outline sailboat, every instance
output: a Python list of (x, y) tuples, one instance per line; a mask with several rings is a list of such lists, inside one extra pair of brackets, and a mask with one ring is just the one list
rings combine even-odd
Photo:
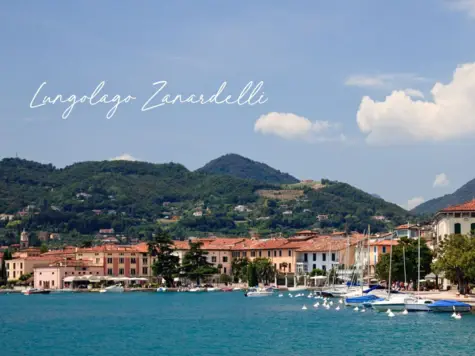
[(391, 295), (391, 282), (392, 260), (392, 253), (393, 248), (392, 241), (394, 234), (391, 238), (390, 257), (389, 268), (388, 289), (387, 296), (383, 300), (375, 301), (371, 303), (372, 308), (378, 311), (387, 311), (388, 309), (396, 311), (402, 311), (406, 308), (405, 303), (405, 299), (408, 296), (404, 294), (395, 294)]
[(430, 311), (429, 305), (435, 302), (429, 299), (422, 298), (421, 299), (419, 295), (420, 291), (420, 259), (421, 261), (420, 254), (420, 234), (419, 232), (418, 245), (418, 283), (417, 287), (418, 295), (414, 297), (410, 297), (405, 299), (405, 307), (407, 311)]

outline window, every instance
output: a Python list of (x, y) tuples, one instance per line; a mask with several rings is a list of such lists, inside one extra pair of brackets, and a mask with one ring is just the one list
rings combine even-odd
[(218, 262), (217, 261), (217, 257), (216, 256), (212, 256), (211, 258), (211, 262), (214, 263)]
[(124, 256), (124, 253), (120, 253), (120, 256)]
[(136, 269), (135, 268), (131, 268), (130, 273), (132, 276), (136, 275)]
[(20, 263), (20, 269), (23, 269), (23, 263)]
[(460, 213), (455, 213), (454, 216), (456, 218), (460, 218), (461, 214), (460, 216)]
[(470, 229), (470, 231), (472, 234), (475, 233), (475, 223), (472, 223)]
[[(65, 272), (65, 275), (69, 274), (67, 273), (69, 272)], [(40, 272), (40, 274), (41, 274), (41, 273)]]
[(377, 253), (377, 248), (378, 247), (374, 246), (373, 251), (375, 253)]
[(274, 257), (277, 257), (277, 251), (276, 250), (272, 251), (274, 252)]
[(16, 278), (16, 271), (13, 271), (13, 278)]
[(326, 261), (326, 253), (323, 253), (322, 256), (322, 261)]
[(144, 265), (148, 264), (148, 259), (147, 258), (143, 258), (143, 263)]
[(288, 256), (291, 257), (292, 255), (292, 250), (288, 250)]
[(304, 262), (308, 262), (308, 254), (306, 253), (304, 253)]
[(282, 257), (282, 250), (279, 250), (279, 257)]
[(113, 273), (113, 271), (110, 267), (107, 272), (109, 274), (107, 275), (112, 275)]
[(135, 253), (131, 253), (131, 256), (135, 256)]
[(100, 262), (100, 258), (96, 258), (96, 264), (99, 264)]
[(232, 257), (239, 257), (239, 252), (234, 252), (233, 250), (232, 255)]
[(51, 286), (55, 287), (54, 286), (54, 280), (51, 281)]
[(289, 263), (288, 266), (288, 271), (291, 272), (291, 263)]
[(145, 275), (149, 274), (148, 273), (148, 267), (143, 267), (142, 273)]
[(255, 257), (256, 254), (255, 251), (251, 251), (251, 257)]
[(134, 257), (135, 258), (131, 258), (131, 264), (136, 264), (136, 258)]
[(461, 234), (461, 224), (459, 223), (455, 223), (454, 226), (454, 233), (457, 234)]
[(259, 251), (258, 253), (259, 257), (262, 257), (262, 251)]
[(95, 256), (98, 256), (99, 254), (100, 253), (95, 253)]
[(386, 253), (386, 246), (383, 246), (382, 249), (382, 253)]
[(317, 254), (315, 253), (313, 253), (313, 261), (316, 261), (317, 259)]
[(54, 275), (54, 272), (52, 272), (52, 275)]
[(119, 270), (119, 275), (123, 275), (124, 274), (124, 270), (125, 269), (121, 268)]
[(326, 265), (322, 265), (322, 270), (325, 271), (326, 271)]
[(110, 257), (107, 258), (107, 263), (110, 264), (114, 263), (113, 262), (112, 258)]
[(124, 263), (124, 258), (119, 258), (119, 263), (122, 264)]
[(226, 274), (227, 272), (227, 270), (225, 266), (223, 269), (223, 273)]
[(224, 263), (228, 262), (228, 257), (227, 256), (223, 256), (222, 260), (223, 262)]
[(313, 264), (313, 270), (317, 269), (316, 268), (316, 264)]
[(332, 253), (332, 261), (336, 261), (336, 254), (334, 253)]
[(271, 257), (271, 252), (272, 251), (268, 250), (268, 257)]
[(40, 279), (39, 284), (41, 287), (42, 285), (42, 281)]
[(13, 269), (16, 269), (16, 263), (13, 263)]
[(245, 257), (246, 257), (247, 253), (244, 251), (243, 253), (242, 251), (242, 256)]

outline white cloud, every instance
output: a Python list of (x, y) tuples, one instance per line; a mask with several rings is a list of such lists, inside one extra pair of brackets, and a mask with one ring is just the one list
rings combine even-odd
[(347, 138), (342, 134), (332, 137), (325, 134), (339, 128), (340, 124), (334, 124), (327, 121), (317, 121), (313, 122), (306, 118), (292, 113), (282, 113), (272, 112), (259, 117), (254, 126), (254, 131), (266, 135), (275, 135), (288, 140), (299, 139), (303, 139), (312, 142), (344, 141)]
[(457, 11), (468, 12), (468, 15), (474, 18), (475, 18), (475, 0), (445, 0), (446, 4), (451, 8)]
[(136, 161), (138, 160), (131, 155), (126, 153), (125, 153), (121, 155), (110, 159), (112, 161), (119, 160), (132, 161)]
[(405, 89), (404, 92), (405, 94), (411, 97), (415, 97), (424, 98), (424, 94), (420, 91), (415, 89), (407, 88), (409, 89)]
[(433, 185), (433, 187), (443, 187), (449, 185), (449, 180), (446, 174), (445, 173), (441, 173), (436, 175)]
[(363, 97), (357, 113), (357, 123), (361, 132), (368, 134), (366, 139), (368, 143), (379, 144), (388, 144), (409, 141), (442, 141), (465, 137), (475, 134), (475, 62), (459, 66), (455, 71), (451, 82), (445, 85), (439, 82), (434, 85), (431, 91), (432, 101), (415, 100), (403, 90), (394, 91), (379, 103), (368, 96)]
[(416, 82), (425, 81), (426, 79), (411, 73), (392, 73), (386, 74), (369, 75), (363, 74), (353, 75), (347, 78), (344, 84), (348, 86), (353, 86), (365, 88), (369, 88), (384, 89), (393, 88), (394, 86), (403, 85)]
[(407, 209), (410, 210), (411, 210), (424, 202), (426, 200), (422, 197), (415, 197), (413, 198), (408, 200), (407, 205)]

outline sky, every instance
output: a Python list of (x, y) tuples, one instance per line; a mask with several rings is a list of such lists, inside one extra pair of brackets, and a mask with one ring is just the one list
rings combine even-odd
[[(139, 160), (160, 163), (177, 161), (192, 170), (225, 153), (236, 153), (267, 164), (302, 179), (328, 179), (346, 182), (409, 209), (424, 201), (452, 192), (475, 176), (475, 167), (471, 165), (475, 132), (475, 0), (367, 0), (303, 1), (295, 2), (272, 0), (230, 2), (214, 1), (139, 1), (62, 2), (46, 1), (5, 2), (0, 7), (0, 158), (17, 156), (62, 167), (78, 161), (120, 159)], [(254, 89), (262, 81), (256, 100), (262, 95), (262, 103), (220, 104), (163, 101), (167, 94), (211, 98), (225, 81), (221, 101), (229, 94), (235, 100), (250, 81)], [(87, 97), (65, 114), (72, 101), (50, 103), (58, 94), (65, 99)], [(124, 100), (110, 116), (114, 103), (97, 102), (105, 94), (110, 102), (117, 94)], [(87, 101), (102, 81), (103, 87), (93, 100)], [(149, 99), (163, 85), (162, 89), (144, 106)]]

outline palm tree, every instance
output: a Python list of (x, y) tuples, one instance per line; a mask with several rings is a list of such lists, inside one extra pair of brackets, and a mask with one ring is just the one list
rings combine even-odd
[(284, 270), (284, 274), (286, 271), (287, 266), (288, 268), (288, 263), (287, 262), (283, 262), (282, 264), (281, 262), (281, 266)]

